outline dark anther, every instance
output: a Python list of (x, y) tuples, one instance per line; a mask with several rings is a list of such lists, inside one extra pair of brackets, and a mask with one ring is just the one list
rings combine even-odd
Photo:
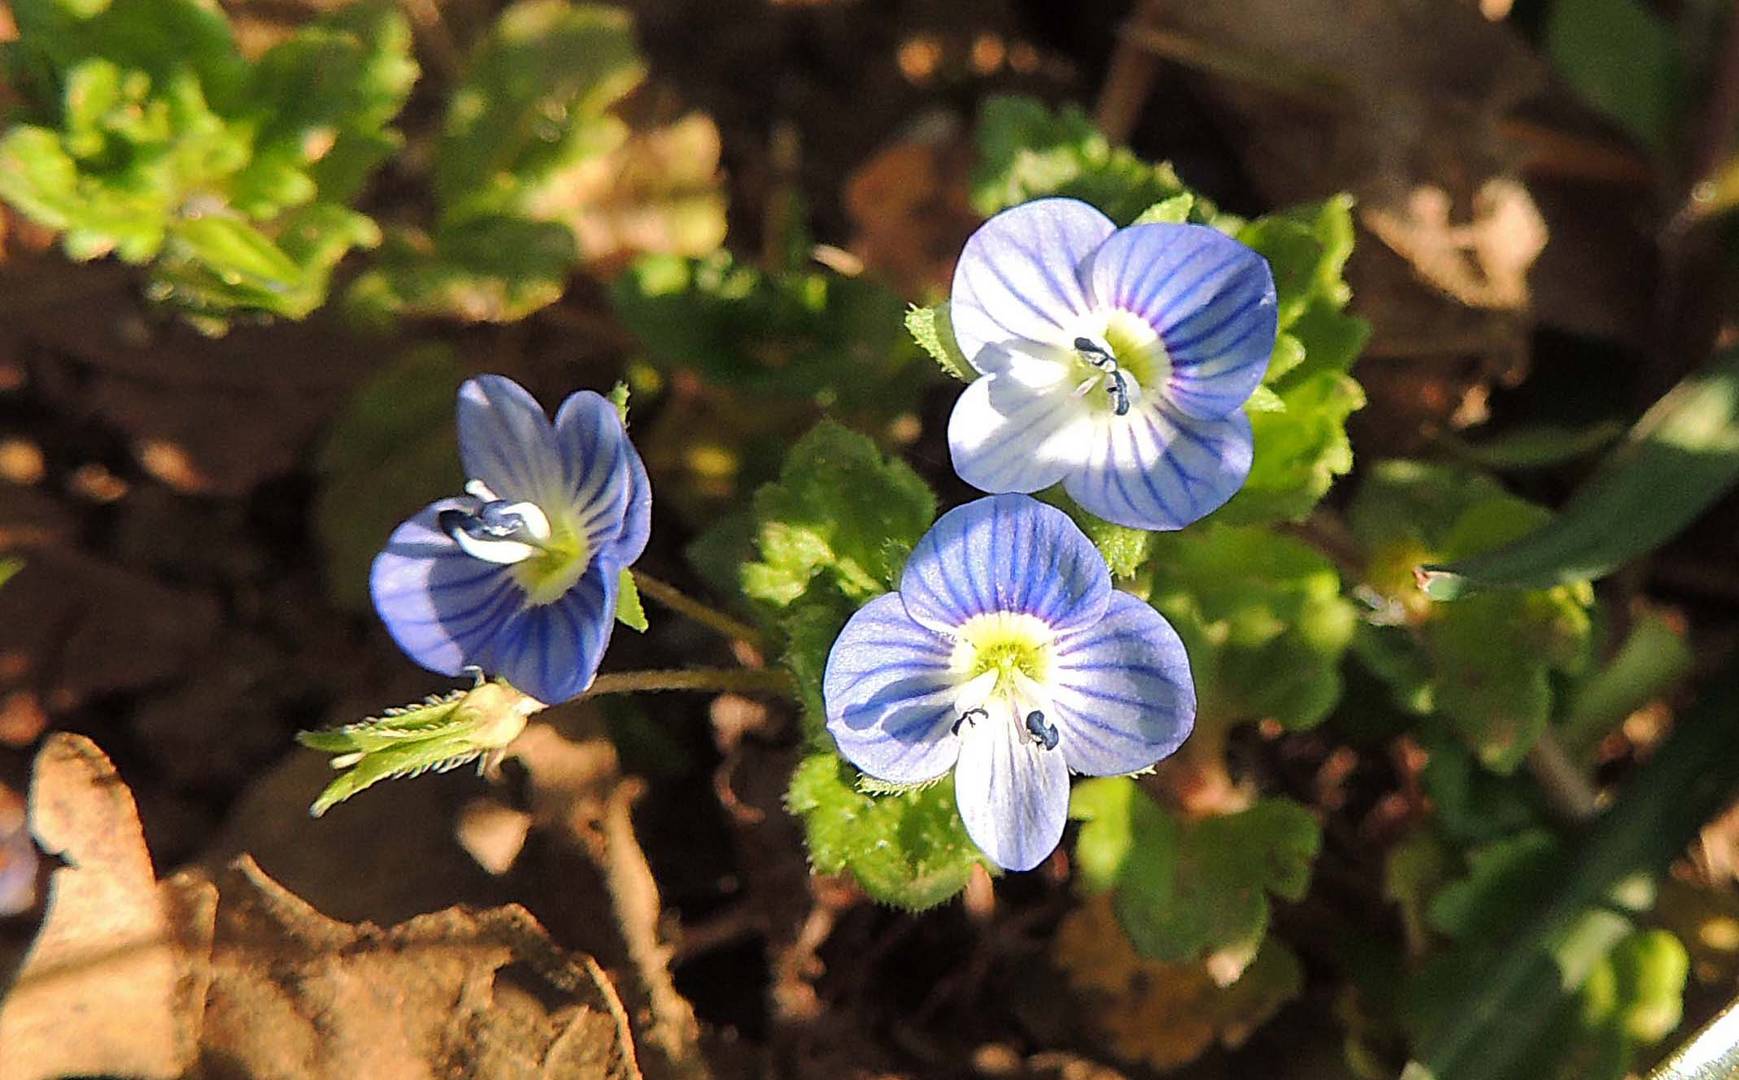
[(966, 710), (956, 719), (951, 728), (951, 733), (957, 735), (963, 722), (975, 724), (978, 718), (988, 718), (988, 711), (981, 707)]
[(1059, 740), (1059, 733), (1056, 726), (1047, 722), (1042, 711), (1035, 710), (1028, 713), (1025, 719), (1025, 726), (1027, 731), (1037, 743), (1047, 750), (1055, 749)]
[(440, 529), (451, 539), (460, 531), (475, 540), (496, 540), (523, 539), (525, 521), (519, 514), (505, 509), (509, 504), (504, 499), (482, 504), (474, 511), (452, 508), (440, 511), (437, 520)]
[(1076, 337), (1074, 347), (1086, 361), (1107, 374), (1111, 380), (1108, 390), (1113, 401), (1115, 414), (1119, 416), (1126, 415), (1131, 407), (1126, 379), (1120, 370), (1114, 357), (1102, 346), (1085, 337)]

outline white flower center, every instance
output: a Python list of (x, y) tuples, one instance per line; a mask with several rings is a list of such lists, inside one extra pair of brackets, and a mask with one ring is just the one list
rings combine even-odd
[(514, 567), (514, 575), (532, 605), (548, 604), (565, 595), (581, 578), (589, 564), (589, 551), (585, 536), (568, 514), (553, 522), (542, 508), (531, 502), (508, 502), (498, 498), (483, 481), (471, 480), (465, 489), (480, 505), (470, 511), (456, 508), (440, 512), (439, 526), (468, 555), (479, 560)]
[(1093, 313), (1082, 319), (1073, 329), (1069, 341), (1081, 380), (1076, 393), (1087, 395), (1102, 409), (1124, 416), (1140, 399), (1144, 390), (1161, 386), (1170, 376), (1171, 364), (1158, 333), (1144, 318), (1122, 309)]
[(1051, 707), (1047, 688), (1055, 664), (1054, 633), (1046, 623), (1032, 615), (1010, 612), (990, 612), (972, 617), (957, 629), (949, 668), (959, 681), (955, 702), (957, 735), (963, 725), (984, 722), (1021, 723), (1029, 737), (1047, 749), (1055, 748), (1059, 738), (1056, 726), (1046, 718)]

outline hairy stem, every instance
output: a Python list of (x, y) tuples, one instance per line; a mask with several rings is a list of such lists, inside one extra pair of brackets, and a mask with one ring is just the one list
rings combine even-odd
[(673, 611), (709, 628), (730, 639), (742, 641), (764, 652), (765, 641), (759, 631), (745, 623), (717, 609), (690, 597), (677, 588), (634, 568), (631, 573), (640, 592)]
[(701, 691), (775, 694), (789, 697), (794, 695), (796, 689), (790, 676), (782, 670), (743, 668), (693, 668), (618, 672), (599, 675), (587, 693), (587, 697), (608, 694), (671, 691)]

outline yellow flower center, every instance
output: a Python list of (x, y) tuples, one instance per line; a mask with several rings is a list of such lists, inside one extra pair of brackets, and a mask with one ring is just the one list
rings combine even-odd
[(540, 550), (512, 566), (512, 572), (532, 605), (551, 604), (567, 593), (581, 578), (589, 565), (590, 551), (584, 535), (570, 514), (551, 521), (551, 535), (541, 543)]
[[(1083, 321), (1071, 338), (1080, 337), (1105, 347), (1125, 378), (1145, 391), (1160, 386), (1170, 377), (1171, 363), (1157, 332), (1146, 320), (1130, 312), (1114, 310), (1095, 314)], [(1081, 379), (1109, 377), (1105, 368), (1095, 364), (1089, 356), (1078, 353), (1076, 360)], [(1103, 408), (1114, 408), (1115, 399), (1112, 395), (1095, 395), (1091, 398)]]
[(1009, 612), (993, 612), (972, 617), (958, 629), (950, 664), (951, 671), (964, 683), (993, 672), (997, 675), (992, 695), (1013, 691), (1016, 673), (1041, 685), (1047, 684), (1052, 671), (1054, 635), (1049, 626), (1035, 616)]

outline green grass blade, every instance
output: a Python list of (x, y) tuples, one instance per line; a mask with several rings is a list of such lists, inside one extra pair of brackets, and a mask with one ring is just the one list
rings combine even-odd
[(1675, 536), (1739, 480), (1739, 348), (1720, 351), (1707, 367), (1686, 378), (1646, 413), (1627, 438), (1549, 524), (1505, 546), (1457, 562), (1421, 568), (1425, 587), (1434, 599), (1447, 600), (1479, 588), (1544, 588), (1577, 580), (1598, 578)]
[(1417, 1050), (1427, 1074), (1438, 1080), (1504, 1080), (1532, 1048), (1547, 1018), (1562, 1000), (1562, 973), (1555, 955), (1563, 952), (1579, 916), (1604, 902), (1619, 885), (1639, 874), (1658, 875), (1711, 816), (1724, 806), (1739, 783), (1739, 752), (1732, 740), (1733, 717), (1739, 713), (1739, 667), (1729, 666), (1700, 696), (1697, 706), (1684, 716), (1655, 756), (1636, 773), (1617, 802), (1603, 815), (1564, 864), (1555, 893), (1544, 899), (1480, 975), (1463, 981), (1460, 996), (1445, 1013), (1448, 1019), (1426, 1034)]

